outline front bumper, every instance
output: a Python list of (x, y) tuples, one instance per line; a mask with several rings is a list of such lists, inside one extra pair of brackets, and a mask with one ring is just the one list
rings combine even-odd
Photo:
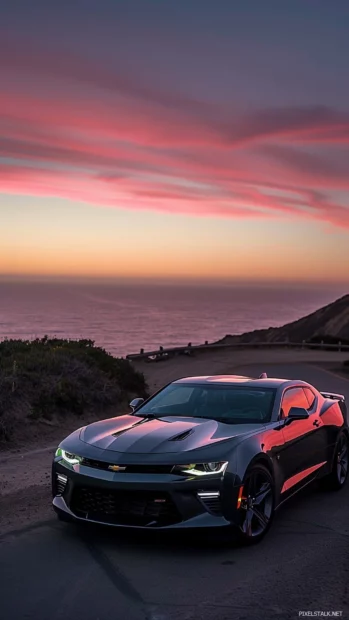
[(73, 520), (123, 527), (133, 527), (145, 529), (167, 529), (221, 527), (238, 524), (237, 504), (238, 488), (234, 486), (234, 477), (228, 474), (223, 477), (219, 475), (206, 478), (183, 477), (171, 474), (129, 474), (104, 471), (81, 465), (67, 466), (55, 458), (52, 468), (52, 484), (53, 504), (54, 510)]

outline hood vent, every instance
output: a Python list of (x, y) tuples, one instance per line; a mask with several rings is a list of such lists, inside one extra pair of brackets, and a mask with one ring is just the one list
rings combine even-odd
[(117, 431), (114, 433), (111, 434), (115, 437), (116, 437), (120, 436), (126, 432), (139, 425), (143, 423), (145, 422), (143, 421), (149, 421), (145, 418), (140, 421), (133, 424), (132, 425), (120, 430), (121, 431)]
[(120, 431), (118, 431), (114, 433), (113, 434), (114, 437), (117, 437), (121, 435), (131, 428), (133, 427), (129, 427)]
[(193, 429), (190, 429), (190, 430), (183, 432), (176, 436), (170, 439), (170, 441), (180, 441), (184, 440), (193, 433)]
[(116, 431), (116, 432), (112, 434), (114, 437), (117, 437), (123, 434), (133, 428), (137, 424), (130, 426), (119, 431)]

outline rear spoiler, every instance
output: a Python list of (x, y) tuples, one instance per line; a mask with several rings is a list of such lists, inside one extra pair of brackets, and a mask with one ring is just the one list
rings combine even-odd
[(320, 392), (323, 397), (328, 399), (340, 401), (345, 402), (345, 396), (341, 394), (332, 393), (326, 392)]

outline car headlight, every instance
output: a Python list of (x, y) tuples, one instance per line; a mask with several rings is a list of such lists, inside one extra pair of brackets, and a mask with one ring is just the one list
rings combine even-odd
[(56, 457), (60, 457), (66, 462), (71, 465), (79, 464), (81, 462), (82, 458), (59, 447), (56, 451), (55, 455)]
[(188, 474), (198, 476), (206, 476), (208, 475), (224, 473), (227, 467), (228, 462), (211, 462), (207, 463), (196, 464), (182, 465), (177, 465), (173, 467), (172, 472), (177, 473)]

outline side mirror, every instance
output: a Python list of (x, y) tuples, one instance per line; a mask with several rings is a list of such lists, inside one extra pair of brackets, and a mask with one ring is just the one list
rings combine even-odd
[(130, 408), (134, 411), (137, 408), (144, 402), (144, 398), (134, 398), (129, 404)]
[(289, 424), (291, 422), (294, 420), (305, 420), (309, 418), (309, 414), (307, 410), (303, 408), (299, 407), (291, 407), (287, 419), (286, 417), (286, 422), (287, 420)]

